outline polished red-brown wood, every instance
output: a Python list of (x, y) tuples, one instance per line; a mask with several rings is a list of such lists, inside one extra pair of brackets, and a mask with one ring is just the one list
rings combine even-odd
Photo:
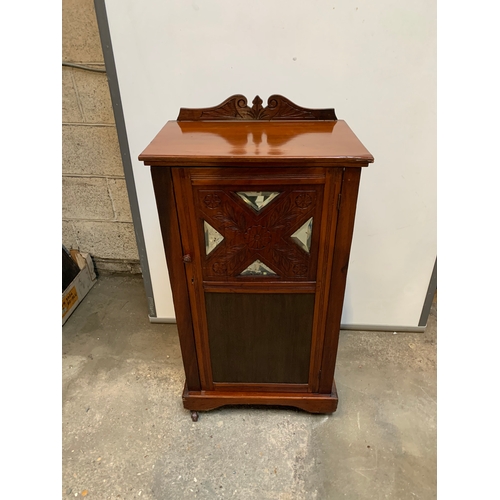
[[(333, 109), (315, 110), (300, 107), (282, 96), (271, 96), (265, 108), (257, 95), (250, 108), (244, 96), (235, 95), (213, 108), (181, 109), (178, 121), (168, 122), (139, 158), (152, 168), (153, 182), (173, 292), (186, 378), (183, 400), (186, 409), (192, 410), (193, 421), (197, 419), (196, 411), (237, 404), (296, 406), (310, 412), (330, 413), (336, 410), (338, 400), (334, 379), (340, 324), (361, 170), (374, 159), (343, 120), (337, 120)], [(264, 208), (256, 211), (242, 201), (239, 191), (271, 191), (280, 193)], [(313, 228), (309, 251), (305, 251), (292, 240), (291, 235), (312, 217)], [(210, 252), (205, 250), (204, 221), (209, 224), (225, 238)], [(275, 273), (260, 277), (241, 273), (257, 258)]]
[(194, 210), (194, 205), (189, 187), (186, 169), (182, 168), (172, 168), (172, 174), (174, 185), (174, 189), (177, 194), (177, 198), (182, 200), (178, 205), (179, 221), (182, 229), (181, 234), (181, 239), (185, 256), (190, 256), (189, 260), (184, 259), (185, 270), (189, 287), (188, 286), (191, 308), (191, 314), (194, 327), (194, 334), (197, 353), (197, 359), (202, 389), (207, 390), (213, 390), (213, 383), (207, 331), (207, 323), (205, 302), (203, 290), (199, 285), (203, 280), (202, 276), (200, 255), (198, 251), (199, 245), (196, 241), (197, 227), (193, 222), (196, 218)]
[(361, 173), (361, 168), (356, 169), (346, 169), (343, 180), (339, 208), (339, 214), (335, 239), (332, 268), (329, 281), (329, 295), (326, 320), (326, 325), (333, 325), (330, 334), (325, 336), (324, 344), (321, 348), (322, 357), (321, 362), (321, 373), (319, 381), (318, 392), (323, 393), (329, 393), (334, 375), (337, 353), (341, 320), (351, 245), (354, 227), (357, 199)]
[(287, 392), (280, 392), (276, 391), (272, 392), (232, 391), (189, 391), (185, 385), (182, 397), (184, 408), (189, 410), (202, 411), (210, 410), (228, 405), (257, 405), (290, 406), (302, 409), (310, 413), (324, 413), (328, 414), (336, 411), (338, 403), (338, 396), (334, 381), (329, 394), (324, 394), (303, 392), (299, 393)]
[(297, 166), (303, 168), (315, 166), (362, 166), (374, 161), (372, 156), (354, 134), (345, 121), (340, 120), (336, 121), (254, 121), (168, 122), (138, 158), (148, 165), (177, 166), (222, 166), (245, 167), (252, 165), (270, 167)]
[(183, 254), (180, 236), (180, 230), (175, 195), (170, 170), (152, 166), (151, 171), (164, 247), (168, 266), (179, 338), (187, 385), (194, 390), (201, 390), (199, 371), (196, 350), (190, 302), (189, 300), (188, 285), (182, 258)]
[[(234, 220), (228, 230), (211, 219), (210, 212), (222, 217), (222, 221), (227, 223), (223, 206), (224, 194), (219, 189), (217, 198), (212, 189), (222, 183), (228, 195), (245, 187), (238, 182), (242, 180), (239, 169), (207, 169), (207, 176), (203, 175), (206, 169), (186, 168), (173, 168), (173, 174), (177, 192), (181, 193), (184, 201), (183, 220), (181, 224), (187, 228), (183, 234), (185, 249), (193, 258), (186, 267), (192, 283), (190, 289), (198, 350), (198, 356), (203, 387), (208, 390), (214, 389), (212, 357), (205, 292), (214, 291), (210, 286), (210, 278), (226, 281), (228, 287), (239, 289), (237, 293), (243, 293), (250, 287), (262, 293), (298, 293), (294, 280), (307, 282), (309, 291), (315, 294), (312, 336), (309, 358), (308, 392), (316, 392), (320, 373), (321, 354), (319, 347), (323, 341), (327, 302), (327, 293), (324, 269), (330, 269), (333, 246), (332, 232), (335, 228), (338, 206), (330, 200), (337, 199), (341, 189), (343, 169), (312, 169), (314, 178), (318, 181), (305, 203), (304, 186), (308, 180), (303, 178), (296, 169), (293, 177), (288, 170), (288, 180), (294, 179), (295, 185), (282, 184), (283, 169), (279, 171), (255, 168), (248, 172), (247, 184), (251, 185), (254, 177), (265, 183), (258, 187), (282, 192), (262, 213), (253, 213), (238, 196), (231, 200), (232, 219), (240, 219), (239, 228)], [(270, 218), (289, 230), (283, 231), (291, 246), (307, 260), (300, 262), (294, 262), (293, 254), (286, 256), (287, 266), (280, 268), (280, 259), (273, 260), (272, 253), (274, 238), (270, 238), (264, 248), (258, 248), (244, 240), (243, 235), (256, 226), (263, 228), (268, 224), (261, 222)], [(288, 236), (312, 215), (314, 220), (314, 227), (310, 253), (306, 254)], [(228, 243), (223, 242), (209, 255), (205, 255), (203, 229), (203, 220), (207, 220), (227, 238)], [(264, 278), (241, 276), (241, 271), (257, 258), (266, 263), (278, 274)], [(233, 266), (220, 259), (234, 256), (233, 248), (249, 254), (244, 260)], [(297, 207), (305, 212), (297, 224), (295, 211), (283, 210), (283, 206), (297, 208), (296, 201), (303, 208)], [(272, 230), (278, 241), (277, 250), (281, 249), (283, 238), (282, 231)], [(286, 335), (277, 324), (276, 331), (281, 336)], [(200, 182), (203, 187), (202, 195), (198, 196)], [(312, 263), (313, 271), (305, 263)], [(323, 197), (324, 188), (328, 196)]]

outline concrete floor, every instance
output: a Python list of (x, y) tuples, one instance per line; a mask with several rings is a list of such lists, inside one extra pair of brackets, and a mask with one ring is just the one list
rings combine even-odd
[(436, 301), (425, 333), (405, 333), (342, 331), (336, 375), (339, 403), (338, 411), (331, 416), (313, 415), (294, 409), (229, 407), (201, 413), (198, 423), (193, 423), (181, 400), (184, 378), (175, 325), (150, 324), (147, 315), (147, 306), (142, 280), (135, 276), (100, 276), (94, 287), (63, 327), (63, 498), (169, 500), (188, 498), (211, 499), (303, 500), (350, 499), (436, 499)]

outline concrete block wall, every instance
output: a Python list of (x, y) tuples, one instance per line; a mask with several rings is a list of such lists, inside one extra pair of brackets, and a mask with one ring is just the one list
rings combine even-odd
[[(98, 271), (140, 273), (137, 248), (109, 90), (106, 74), (62, 66), (62, 143), (63, 147), (62, 184), (62, 243), (68, 248), (76, 248), (92, 255)], [(63, 0), (62, 53), (63, 61), (105, 70), (104, 62), (93, 0)]]

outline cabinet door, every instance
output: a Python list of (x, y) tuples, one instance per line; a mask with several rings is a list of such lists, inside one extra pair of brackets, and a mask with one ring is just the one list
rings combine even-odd
[(324, 340), (328, 282), (331, 269), (342, 169), (254, 168), (175, 168), (173, 175), (188, 282), (201, 384), (204, 390), (235, 390), (317, 392), (322, 345)]

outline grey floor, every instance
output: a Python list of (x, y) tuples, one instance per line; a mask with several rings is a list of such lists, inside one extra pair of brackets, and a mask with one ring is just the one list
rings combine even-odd
[(436, 499), (436, 300), (425, 333), (405, 333), (342, 331), (340, 341), (336, 378), (339, 400), (338, 411), (329, 416), (308, 414), (299, 410), (272, 408), (223, 408), (200, 414), (200, 420), (194, 424), (182, 406), (183, 370), (175, 325), (150, 324), (147, 315), (147, 306), (142, 280), (136, 276), (100, 276), (94, 287), (63, 327), (63, 485), (62, 498), (113, 499), (217, 499), (221, 498), (266, 500), (325, 499)]

